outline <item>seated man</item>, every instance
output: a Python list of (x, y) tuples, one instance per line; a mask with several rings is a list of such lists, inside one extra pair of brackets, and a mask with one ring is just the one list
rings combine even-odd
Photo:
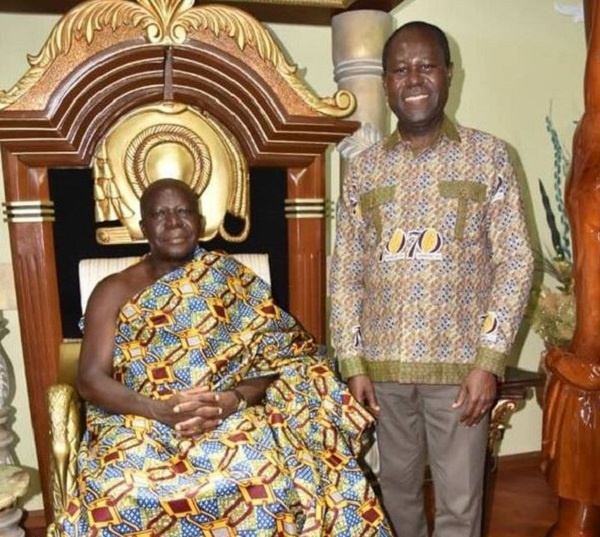
[(58, 523), (60, 534), (73, 535), (337, 536), (390, 535), (382, 510), (356, 461), (362, 432), (371, 425), (372, 418), (352, 397), (316, 353), (316, 345), (289, 315), (274, 305), (267, 285), (233, 258), (201, 249), (197, 244), (201, 223), (196, 195), (184, 182), (167, 179), (150, 184), (141, 198), (142, 229), (149, 243), (150, 253), (137, 264), (103, 280), (92, 293), (87, 307), (77, 386), (87, 405), (87, 428), (78, 457), (78, 491)]

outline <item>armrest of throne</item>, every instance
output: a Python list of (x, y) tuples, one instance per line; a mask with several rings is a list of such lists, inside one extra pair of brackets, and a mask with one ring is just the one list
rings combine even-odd
[[(53, 519), (55, 520), (65, 509), (69, 498), (74, 494), (76, 485), (76, 476), (77, 454), (82, 436), (83, 424), (82, 402), (75, 388), (75, 382), (80, 346), (80, 340), (67, 340), (61, 343), (59, 354), (59, 370), (58, 383), (50, 386), (46, 394), (50, 428), (49, 434), (50, 456), (50, 477)], [(52, 526), (48, 531), (51, 536)]]

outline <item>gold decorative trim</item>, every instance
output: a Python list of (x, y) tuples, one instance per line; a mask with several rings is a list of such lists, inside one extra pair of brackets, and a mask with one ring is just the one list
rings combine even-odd
[(49, 200), (31, 200), (25, 201), (2, 202), (3, 208), (4, 222), (11, 223), (28, 223), (51, 222), (55, 221), (55, 217), (54, 203)]
[(4, 222), (8, 223), (17, 224), (39, 223), (48, 222), (54, 222), (56, 218), (52, 217), (17, 217), (13, 218), (4, 218)]
[(325, 209), (325, 205), (309, 205), (307, 206), (298, 206), (286, 207), (284, 211), (288, 214), (292, 214), (296, 212), (298, 213), (302, 213), (315, 212), (324, 213)]
[(132, 244), (139, 243), (145, 243), (146, 239), (132, 239), (128, 229), (124, 226), (116, 226), (114, 227), (100, 228), (96, 230), (96, 240), (99, 244), (104, 245)]
[(295, 173), (293, 171), (290, 175), (290, 176), (293, 182), (297, 185), (299, 184), (302, 178), (307, 172), (307, 168), (305, 168)]
[(20, 201), (13, 201), (3, 202), (2, 205), (8, 209), (17, 208), (39, 207), (44, 208), (53, 208), (55, 203), (51, 200), (22, 200)]
[(317, 213), (313, 214), (303, 213), (287, 214), (286, 212), (285, 218), (288, 219), (293, 219), (314, 218), (319, 218), (324, 219), (326, 214), (322, 213)]
[(233, 235), (229, 233), (225, 227), (225, 223), (224, 218), (219, 228), (219, 234), (226, 240), (230, 242), (242, 242), (246, 240), (250, 231), (250, 211), (249, 188), (250, 177), (247, 162), (237, 139), (215, 118), (206, 113), (205, 117), (211, 121), (214, 132), (226, 149), (230, 169), (233, 170), (232, 175), (235, 179), (235, 183), (234, 187), (230, 192), (227, 201), (227, 206), (230, 213), (235, 216), (241, 219), (244, 225), (242, 229), (238, 235)]
[(317, 203), (323, 204), (327, 201), (323, 198), (288, 198), (284, 200), (285, 205), (304, 204), (319, 204)]
[(327, 201), (323, 198), (295, 198), (293, 199), (286, 199), (284, 203), (285, 205), (284, 211), (285, 213), (285, 217), (289, 219), (308, 218), (325, 218), (327, 210)]
[(9, 91), (0, 91), (0, 110), (10, 106), (35, 85), (50, 68), (56, 58), (69, 52), (74, 41), (84, 39), (88, 44), (92, 43), (97, 33), (106, 28), (111, 28), (113, 32), (124, 26), (142, 29), (149, 44), (174, 45), (185, 43), (189, 33), (198, 30), (209, 30), (216, 36), (228, 36), (242, 52), (247, 47), (254, 48), (260, 58), (272, 64), (288, 84), (306, 104), (323, 115), (335, 117), (344, 117), (352, 113), (356, 106), (356, 99), (352, 93), (342, 90), (335, 93), (332, 97), (322, 98), (313, 93), (297, 75), (297, 66), (289, 63), (266, 28), (250, 15), (234, 7), (213, 5), (194, 7), (194, 0), (91, 0), (75, 7), (64, 16), (54, 28), (38, 56), (28, 56), (30, 69)]
[(194, 174), (189, 183), (193, 190), (199, 193), (203, 192), (207, 185), (212, 168), (209, 149), (200, 137), (187, 127), (168, 124), (160, 124), (149, 127), (138, 133), (127, 148), (125, 159), (126, 174), (133, 189), (139, 198), (150, 183), (145, 170), (147, 158), (152, 151), (162, 144), (171, 143), (180, 145), (188, 151), (193, 161)]
[[(50, 468), (53, 517), (55, 521), (65, 510), (69, 499), (76, 492), (77, 453), (81, 436), (81, 402), (74, 388), (66, 384), (58, 384), (50, 387), (46, 394), (46, 401), (49, 409), (50, 431), (51, 435), (49, 439), (51, 447)], [(48, 535), (59, 535), (56, 527), (51, 527)]]
[(492, 411), (490, 421), (488, 428), (488, 452), (494, 456), (498, 455), (499, 446), (504, 432), (507, 428), (510, 419), (516, 411), (524, 406), (524, 401), (519, 401), (507, 399), (500, 399), (495, 405)]

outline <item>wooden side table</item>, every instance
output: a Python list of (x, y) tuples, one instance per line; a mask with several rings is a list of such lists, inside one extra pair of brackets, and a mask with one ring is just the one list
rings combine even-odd
[(523, 407), (528, 397), (532, 394), (534, 389), (543, 386), (544, 378), (537, 372), (524, 370), (518, 367), (508, 366), (506, 371), (504, 380), (498, 385), (498, 395), (496, 403), (493, 408), (490, 419), (488, 435), (488, 452), (494, 463), (498, 452), (501, 439), (511, 417), (516, 410)]
[(539, 372), (523, 370), (517, 367), (509, 366), (506, 370), (504, 380), (499, 383), (497, 400), (491, 412), (490, 420), (488, 428), (488, 450), (484, 483), (484, 488), (482, 522), (482, 534), (486, 536), (489, 523), (492, 494), (497, 466), (497, 457), (501, 441), (510, 419), (515, 412), (525, 406), (526, 400), (532, 397), (534, 390), (541, 388), (546, 380)]
[(29, 474), (24, 470), (16, 466), (8, 465), (0, 465), (0, 536), (5, 537), (24, 537), (25, 531), (19, 526), (22, 516), (22, 510), (17, 506), (17, 502), (25, 493), (29, 485)]

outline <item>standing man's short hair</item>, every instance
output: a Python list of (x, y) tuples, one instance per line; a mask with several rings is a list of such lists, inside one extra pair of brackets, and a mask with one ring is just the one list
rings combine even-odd
[(442, 51), (446, 67), (450, 67), (452, 62), (448, 38), (444, 32), (438, 26), (422, 21), (411, 21), (401, 26), (392, 33), (384, 45), (382, 53), (382, 65), (384, 73), (386, 72), (390, 46), (396, 36), (405, 30), (414, 28), (427, 30), (433, 34), (437, 40)]

